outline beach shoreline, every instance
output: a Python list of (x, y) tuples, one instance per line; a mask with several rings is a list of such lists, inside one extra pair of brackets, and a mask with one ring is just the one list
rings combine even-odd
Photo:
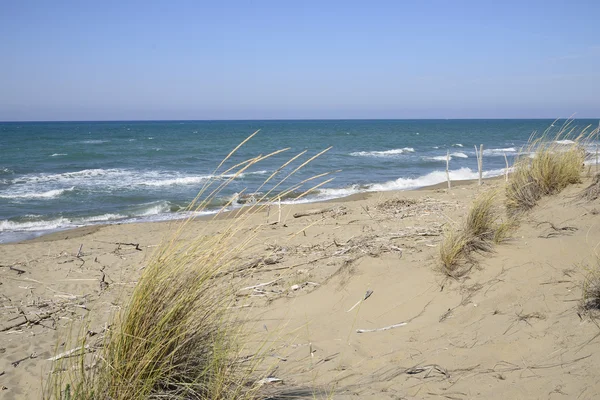
[[(1, 243), (0, 246), (8, 244), (18, 243), (22, 244), (40, 242), (49, 242), (57, 240), (64, 240), (70, 238), (74, 238), (88, 235), (109, 226), (157, 224), (159, 225), (172, 224), (189, 218), (183, 216), (180, 218), (174, 218), (164, 221), (122, 222), (94, 224), (45, 233), (30, 239)], [(367, 191), (351, 194), (343, 197), (295, 204), (293, 203), (287, 205), (306, 205), (309, 207), (318, 207), (322, 204), (341, 203), (365, 200), (371, 197), (381, 195), (381, 193), (394, 193), (399, 194), (412, 191), (447, 190), (447, 182), (412, 189), (383, 191), (379, 192), (375, 191)], [(240, 208), (222, 212), (217, 211), (213, 214), (201, 215), (193, 217), (193, 220), (198, 222), (233, 218), (247, 205)], [(468, 180), (461, 180), (451, 181), (452, 188), (474, 185), (478, 183), (478, 179), (470, 179)], [(496, 181), (504, 179), (504, 175), (485, 178), (482, 181), (484, 185), (492, 183)], [(266, 210), (257, 211), (263, 214)], [(277, 207), (273, 203), (270, 207)]]
[[(229, 215), (189, 222), (175, 239), (182, 244), (220, 233), (235, 226), (241, 239), (251, 232), (256, 236), (236, 259), (236, 265), (252, 265), (223, 279), (227, 287), (243, 288), (270, 283), (254, 295), (238, 296), (234, 306), (242, 310), (259, 337), (276, 332), (277, 343), (268, 344), (272, 353), (284, 360), (276, 373), (286, 386), (323, 388), (335, 394), (333, 398), (393, 399), (394, 393), (419, 397), (413, 376), (400, 372), (413, 365), (440, 365), (455, 381), (438, 371), (435, 380), (427, 380), (436, 394), (449, 384), (469, 397), (516, 398), (525, 393), (529, 398), (559, 382), (567, 393), (600, 393), (600, 385), (591, 376), (589, 365), (600, 365), (600, 357), (583, 345), (597, 334), (596, 325), (577, 316), (584, 271), (579, 265), (592, 265), (594, 252), (589, 243), (600, 242), (600, 216), (590, 211), (596, 203), (574, 204), (572, 198), (590, 182), (591, 178), (543, 201), (526, 217), (511, 241), (484, 257), (478, 255), (479, 265), (465, 280), (447, 279), (439, 268), (439, 245), (446, 228), (462, 220), (476, 197), (489, 189), (503, 193), (504, 178), (487, 179), (481, 187), (474, 181), (454, 182), (450, 191), (442, 184), (417, 190), (362, 193), (333, 201), (282, 205), (282, 218), (279, 224), (277, 212), (245, 214), (242, 228)], [(2, 395), (7, 399), (41, 398), (41, 383), (52, 367), (48, 359), (71, 348), (67, 336), (86, 322), (86, 331), (101, 332), (111, 318), (128, 299), (141, 273), (163, 243), (173, 240), (182, 220), (148, 223), (93, 226), (55, 233), (35, 240), (1, 245), (0, 285), (0, 334), (2, 351), (0, 385), (7, 388)], [(572, 375), (563, 374), (560, 368), (539, 369), (537, 378), (520, 379), (518, 370), (497, 369), (500, 362), (518, 364), (525, 357), (530, 366), (560, 365), (552, 353), (561, 348), (560, 356), (569, 366)], [(556, 237), (549, 224), (539, 225), (541, 221), (574, 228)], [(378, 371), (398, 367), (395, 379), (380, 377)], [(369, 290), (374, 292), (360, 307), (352, 307)], [(397, 329), (377, 330), (404, 321), (409, 323)], [(478, 364), (476, 376), (462, 370)], [(314, 351), (307, 361), (305, 352), (309, 342)], [(269, 264), (252, 261), (270, 259)], [(23, 359), (16, 368), (10, 364)]]

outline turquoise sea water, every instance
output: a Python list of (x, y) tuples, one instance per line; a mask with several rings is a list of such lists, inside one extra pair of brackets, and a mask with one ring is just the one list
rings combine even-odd
[[(288, 146), (290, 150), (253, 166), (232, 181), (206, 212), (212, 212), (240, 192), (251, 193), (291, 155), (307, 150), (304, 160), (330, 146), (331, 150), (311, 163), (286, 182), (287, 187), (316, 174), (336, 170), (335, 179), (301, 201), (311, 201), (335, 198), (362, 191), (396, 190), (411, 189), (445, 181), (445, 154), (450, 150), (452, 179), (471, 179), (477, 177), (474, 145), (484, 144), (484, 168), (486, 177), (502, 174), (505, 166), (504, 153), (512, 160), (534, 131), (542, 132), (553, 124), (560, 127), (561, 121), (543, 120), (313, 120), (309, 121), (222, 121), (98, 122), (0, 123), (0, 242), (21, 240), (55, 230), (91, 224), (161, 220), (182, 217), (180, 210), (192, 200), (202, 186), (215, 175), (214, 170), (222, 159), (244, 139), (259, 128), (261, 132), (238, 151), (226, 166)], [(575, 126), (598, 125), (598, 120), (574, 120)], [(297, 161), (280, 173), (289, 172), (302, 162)]]

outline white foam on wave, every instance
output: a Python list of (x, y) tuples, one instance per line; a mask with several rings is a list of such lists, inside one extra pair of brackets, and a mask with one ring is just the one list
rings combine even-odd
[(164, 186), (183, 185), (187, 185), (200, 183), (209, 180), (212, 176), (189, 176), (191, 177), (172, 178), (174, 179), (157, 180), (146, 182), (142, 182), (141, 185), (150, 186)]
[[(430, 161), (437, 161), (444, 162), (448, 159), (448, 155), (439, 155), (441, 156), (422, 157), (423, 160)], [(468, 158), (468, 155), (465, 154), (461, 152), (457, 152), (455, 153), (451, 153), (449, 156), (449, 160), (451, 160), (454, 158)]]
[[(363, 192), (407, 190), (430, 186), (445, 182), (447, 181), (446, 171), (434, 171), (425, 175), (414, 178), (399, 178), (395, 180), (382, 183), (365, 185), (364, 186), (354, 185), (344, 188), (329, 188), (319, 189), (316, 195), (298, 200), (286, 200), (286, 203), (304, 203), (334, 199), (344, 197)], [(459, 169), (450, 171), (450, 179), (454, 181), (478, 179), (478, 172), (465, 167)], [(489, 178), (505, 174), (505, 169), (483, 171), (483, 178)]]
[[(431, 157), (423, 157), (424, 160), (433, 161), (446, 161), (448, 157), (446, 156), (433, 156)], [(452, 160), (452, 156), (450, 156), (449, 159)]]
[(452, 146), (457, 147), (462, 147), (460, 148), (464, 147), (463, 144), (459, 143), (455, 143), (457, 144), (453, 144)]
[(365, 151), (353, 152), (348, 155), (354, 156), (373, 157), (389, 157), (398, 155), (406, 153), (410, 153), (415, 152), (414, 148), (406, 147), (404, 148), (387, 150), (383, 151)]
[(141, 204), (135, 207), (132, 211), (133, 216), (139, 217), (156, 215), (170, 212), (171, 206), (169, 202), (162, 200), (164, 201), (159, 201), (148, 203)]
[(69, 187), (71, 188), (57, 189), (41, 192), (36, 192), (30, 193), (26, 192), (22, 192), (4, 193), (0, 192), (0, 198), (13, 199), (46, 199), (57, 198), (65, 193), (73, 191), (76, 187)]
[(77, 224), (83, 224), (95, 222), (105, 222), (124, 219), (128, 217), (125, 215), (119, 214), (107, 213), (100, 215), (77, 219), (74, 219), (73, 222)]
[(62, 229), (73, 228), (101, 223), (110, 223), (114, 221), (121, 221), (130, 218), (126, 215), (110, 213), (100, 215), (76, 218), (69, 218), (61, 217), (48, 220), (40, 220), (38, 216), (27, 216), (32, 220), (24, 221), (20, 221), (0, 220), (0, 232), (35, 232), (52, 231)]
[(505, 154), (513, 154), (518, 152), (519, 151), (515, 148), (513, 147), (510, 147), (506, 148), (486, 149), (484, 149), (483, 153), (484, 155), (493, 156), (502, 156)]
[(563, 145), (566, 145), (575, 144), (576, 142), (572, 140), (565, 139), (563, 140), (556, 140), (555, 143)]
[(64, 218), (57, 218), (57, 219), (42, 221), (32, 221), (18, 222), (6, 220), (0, 220), (0, 232), (9, 231), (7, 232), (22, 231), (32, 231), (49, 230), (53, 230), (65, 227), (72, 226), (71, 220)]
[[(370, 185), (368, 191), (379, 191), (402, 190), (411, 189), (439, 184), (446, 181), (446, 171), (434, 171), (430, 173), (416, 178), (399, 178), (396, 180), (383, 183)], [(462, 180), (478, 179), (478, 172), (465, 167), (455, 170), (449, 171), (450, 175), (450, 179), (455, 181)], [(483, 171), (483, 177), (487, 178), (500, 175), (504, 173), (504, 169), (500, 169), (496, 170)]]
[(155, 187), (199, 184), (211, 179), (227, 179), (231, 178), (238, 179), (254, 175), (262, 175), (270, 173), (266, 170), (246, 172), (238, 174), (210, 175), (187, 175), (178, 172), (162, 171), (141, 171), (122, 169), (88, 169), (79, 171), (68, 172), (57, 174), (32, 174), (23, 176), (10, 180), (3, 180), (10, 185), (14, 185), (15, 192), (5, 192), (6, 196), (15, 194), (22, 198), (29, 197), (55, 197), (59, 194), (51, 190), (72, 190), (60, 186), (70, 186), (95, 190), (106, 188), (113, 189), (128, 188), (138, 186), (148, 186)]
[(103, 140), (93, 139), (91, 140), (87, 140), (81, 141), (81, 143), (86, 144), (100, 144), (109, 142), (109, 140)]
[(66, 153), (55, 153), (51, 155), (50, 156), (50, 157), (65, 156), (69, 154)]

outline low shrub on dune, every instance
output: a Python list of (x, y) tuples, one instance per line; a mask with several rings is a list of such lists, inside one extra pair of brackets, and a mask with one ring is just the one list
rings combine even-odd
[[(169, 240), (162, 243), (143, 271), (130, 297), (113, 319), (105, 334), (103, 343), (94, 354), (85, 354), (88, 348), (85, 336), (79, 340), (80, 355), (73, 358), (62, 358), (57, 361), (47, 383), (45, 397), (49, 399), (106, 399), (114, 400), (169, 399), (256, 399), (260, 390), (260, 381), (269, 371), (258, 371), (261, 354), (241, 357), (248, 339), (243, 318), (234, 310), (235, 290), (220, 278), (235, 268), (236, 257), (251, 243), (260, 227), (252, 228), (247, 225), (247, 219), (263, 208), (270, 195), (290, 176), (322, 153), (309, 159), (282, 178), (277, 176), (283, 168), (299, 158), (304, 152), (292, 158), (266, 179), (260, 189), (276, 179), (254, 205), (245, 208), (233, 218), (222, 232), (212, 235), (199, 235), (196, 239), (179, 240), (190, 220), (182, 222)], [(233, 178), (215, 180), (205, 186), (188, 210), (201, 209), (225, 187)], [(286, 190), (278, 190), (274, 200), (300, 189), (304, 184), (328, 175), (325, 173), (303, 181)], [(233, 176), (241, 174), (250, 166), (270, 155), (256, 158), (236, 165)], [(325, 183), (326, 181), (313, 186), (301, 195)], [(232, 176), (230, 169), (220, 175)]]
[(585, 144), (592, 140), (598, 133), (598, 129), (591, 131), (587, 128), (576, 134), (575, 130), (567, 123), (553, 136), (550, 131), (546, 131), (540, 138), (530, 140), (530, 144), (515, 161), (506, 189), (506, 205), (508, 213), (517, 214), (529, 210), (534, 207), (542, 197), (555, 194), (561, 191), (569, 185), (581, 182), (584, 171), (584, 163), (586, 159)]
[(508, 239), (515, 225), (512, 220), (502, 221), (499, 207), (496, 201), (498, 194), (494, 191), (487, 191), (476, 198), (471, 207), (464, 222), (447, 230), (440, 246), (440, 258), (443, 272), (452, 277), (458, 277), (465, 274), (475, 262), (473, 257), (474, 253), (492, 251), (495, 243), (499, 243)]

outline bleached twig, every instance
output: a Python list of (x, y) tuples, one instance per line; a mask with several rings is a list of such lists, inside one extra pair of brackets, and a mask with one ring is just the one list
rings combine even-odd
[[(81, 348), (83, 347), (76, 347), (76, 348), (66, 351), (48, 359), (46, 360), (49, 361), (56, 361), (69, 356), (83, 349)], [(86, 345), (82, 348), (85, 350), (89, 349), (90, 345)]]
[(258, 288), (270, 285), (282, 279), (283, 278), (278, 278), (269, 282), (259, 284), (252, 286), (246, 287), (239, 290), (240, 291), (249, 290)]
[(402, 322), (400, 323), (380, 328), (372, 329), (357, 329), (356, 333), (361, 333), (376, 332), (389, 330), (407, 325), (407, 322)]

